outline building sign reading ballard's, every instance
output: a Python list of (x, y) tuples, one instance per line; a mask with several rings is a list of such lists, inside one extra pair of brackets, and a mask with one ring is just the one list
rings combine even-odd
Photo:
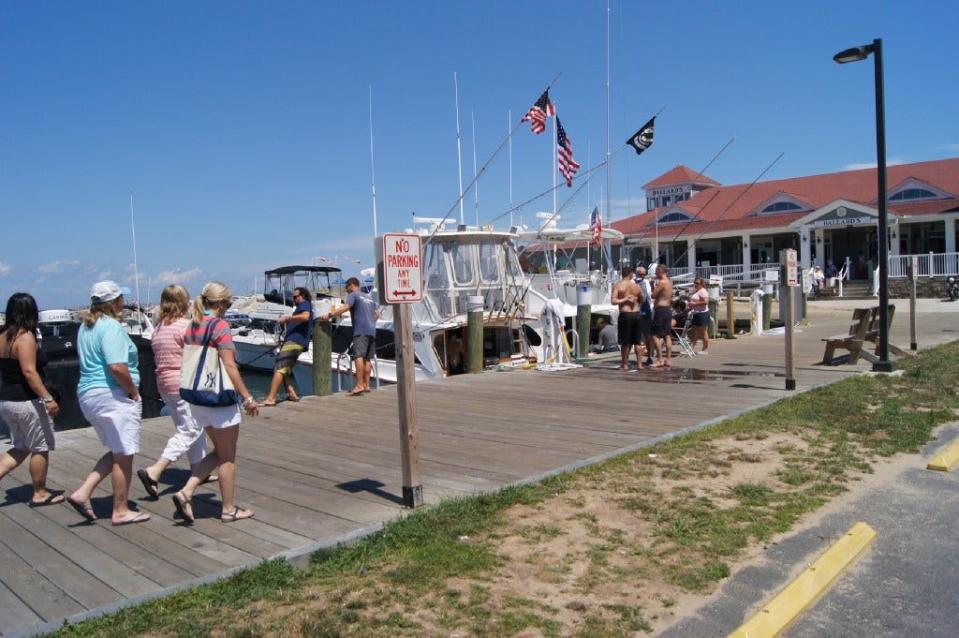
[(827, 227), (872, 224), (877, 223), (877, 217), (863, 211), (851, 211), (846, 206), (841, 206), (824, 215), (811, 224), (811, 226)]

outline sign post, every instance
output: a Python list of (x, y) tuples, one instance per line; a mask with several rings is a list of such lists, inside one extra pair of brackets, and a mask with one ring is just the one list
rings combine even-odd
[(794, 343), (795, 303), (794, 292), (799, 282), (799, 272), (797, 256), (797, 251), (793, 249), (785, 249), (781, 251), (780, 260), (784, 271), (782, 279), (786, 289), (786, 293), (783, 298), (786, 305), (785, 322), (785, 390), (794, 392), (796, 385), (794, 363)]
[(910, 282), (910, 350), (915, 352), (918, 348), (917, 336), (916, 313), (917, 284), (918, 262), (918, 256), (912, 256), (909, 275)]
[(385, 303), (393, 305), (394, 331), (396, 346), (397, 387), (402, 467), (403, 499), (405, 507), (414, 508), (423, 505), (423, 491), (419, 465), (418, 435), (415, 405), (415, 379), (411, 304), (422, 300), (423, 290), (422, 253), (421, 236), (411, 233), (386, 233), (376, 243), (378, 285)]

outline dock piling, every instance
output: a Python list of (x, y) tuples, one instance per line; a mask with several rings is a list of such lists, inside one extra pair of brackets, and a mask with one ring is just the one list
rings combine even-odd
[(318, 396), (327, 396), (333, 393), (331, 384), (332, 370), (330, 363), (332, 359), (332, 321), (316, 318), (313, 322), (312, 338), (314, 394)]
[(481, 373), (483, 369), (483, 336), (484, 296), (469, 296), (467, 303), (467, 360), (469, 373)]

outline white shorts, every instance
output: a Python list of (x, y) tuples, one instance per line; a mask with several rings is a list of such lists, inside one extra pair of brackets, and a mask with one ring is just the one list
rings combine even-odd
[(139, 452), (142, 406), (141, 401), (132, 401), (124, 390), (116, 388), (97, 388), (86, 391), (78, 397), (82, 413), (95, 429), (102, 444), (115, 454), (132, 455)]
[(182, 454), (186, 453), (190, 464), (194, 465), (198, 463), (205, 457), (207, 452), (206, 437), (204, 430), (196, 421), (192, 414), (191, 405), (182, 399), (176, 394), (160, 394), (169, 411), (177, 431), (168, 441), (161, 456), (172, 462), (176, 461)]
[(11, 444), (14, 449), (36, 452), (45, 452), (54, 450), (55, 444), (53, 423), (42, 402), (38, 400), (30, 401), (0, 401), (0, 417), (7, 425), (10, 432)]
[(195, 405), (191, 405), (192, 415), (201, 428), (210, 427), (217, 429), (223, 429), (239, 425), (242, 419), (242, 414), (238, 405), (218, 407), (212, 407)]

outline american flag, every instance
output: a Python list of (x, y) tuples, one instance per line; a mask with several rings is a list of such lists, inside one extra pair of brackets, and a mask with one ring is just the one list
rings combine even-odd
[(597, 207), (595, 207), (590, 216), (590, 227), (592, 231), (592, 242), (598, 245), (601, 243), (602, 223), (601, 215)]
[(540, 134), (544, 132), (545, 128), (545, 122), (547, 117), (555, 116), (556, 112), (555, 108), (549, 98), (547, 88), (540, 97), (529, 110), (526, 115), (522, 118), (522, 122), (531, 122), (531, 129), (534, 134)]
[(562, 126), (558, 117), (556, 118), (557, 134), (557, 156), (559, 169), (565, 179), (567, 187), (571, 187), (573, 177), (580, 168), (580, 164), (575, 161), (573, 157), (573, 148), (564, 128)]

